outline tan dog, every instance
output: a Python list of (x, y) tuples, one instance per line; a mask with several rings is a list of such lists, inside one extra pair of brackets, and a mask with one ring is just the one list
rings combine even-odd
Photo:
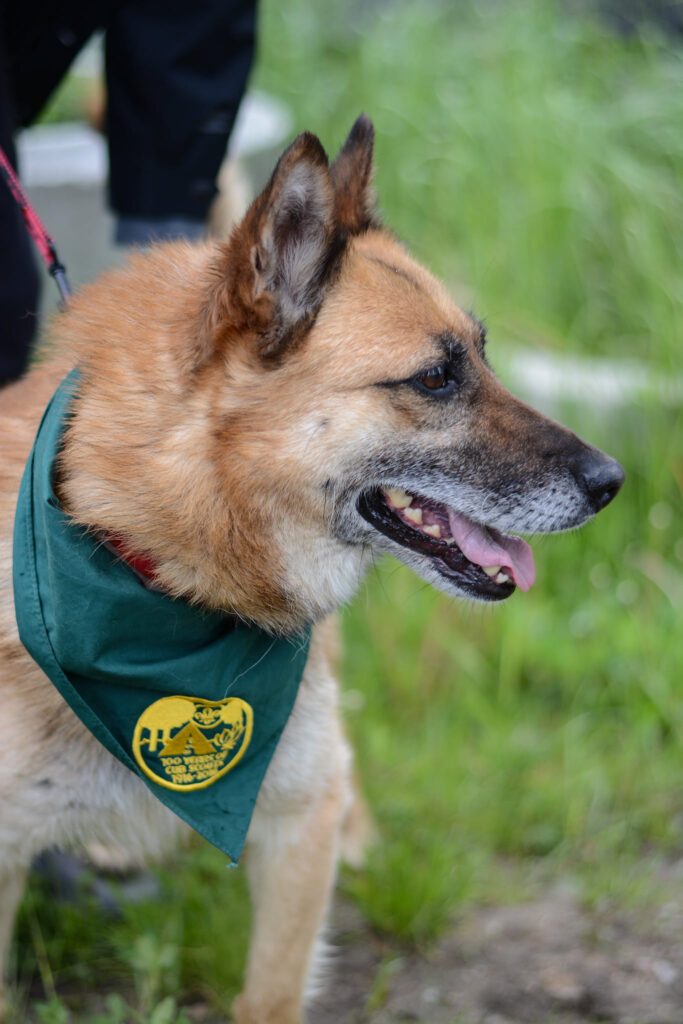
[[(78, 362), (82, 375), (79, 400), (63, 449), (57, 492), (76, 523), (124, 537), (127, 548), (153, 559), (157, 581), (170, 595), (231, 612), (270, 631), (292, 631), (322, 620), (352, 596), (372, 558), (389, 551), (446, 593), (485, 600), (499, 600), (533, 583), (533, 561), (526, 542), (498, 531), (550, 532), (577, 526), (610, 501), (623, 481), (619, 465), (509, 395), (485, 362), (483, 326), (454, 305), (446, 292), (376, 220), (371, 189), (373, 126), (361, 116), (332, 167), (316, 137), (303, 133), (282, 156), (267, 187), (225, 244), (167, 244), (139, 254), (77, 295), (56, 328), (57, 356), (1, 396), (0, 429), (3, 439), (0, 622), (0, 953), (4, 953), (30, 859), (48, 844), (111, 839), (131, 850), (151, 836), (157, 853), (167, 847), (178, 823), (133, 774), (105, 751), (75, 716), (18, 642), (10, 579), (12, 522), (19, 481), (43, 409), (64, 372)], [(317, 626), (296, 704), (262, 786), (248, 837), (247, 865), (256, 910), (245, 984), (234, 1011), (237, 1024), (294, 1024), (299, 1021), (316, 942), (334, 879), (340, 828), (349, 796), (349, 753), (338, 722), (337, 695), (322, 635)]]

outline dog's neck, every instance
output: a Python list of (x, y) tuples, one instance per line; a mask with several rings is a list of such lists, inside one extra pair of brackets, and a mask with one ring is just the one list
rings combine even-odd
[[(137, 400), (117, 394), (110, 380), (99, 382), (85, 375), (60, 458), (57, 488), (60, 499), (74, 520), (96, 535), (111, 541), (119, 556), (166, 593), (215, 610), (221, 610), (275, 632), (296, 632), (329, 614), (352, 597), (370, 560), (367, 551), (329, 538), (319, 524), (306, 520), (295, 495), (272, 494), (237, 454), (226, 478), (225, 464), (200, 453), (211, 451), (211, 427), (206, 415), (186, 395), (172, 416), (164, 399), (149, 394)], [(147, 438), (144, 445), (126, 444), (122, 436)], [(158, 425), (163, 413), (167, 424), (162, 432)]]

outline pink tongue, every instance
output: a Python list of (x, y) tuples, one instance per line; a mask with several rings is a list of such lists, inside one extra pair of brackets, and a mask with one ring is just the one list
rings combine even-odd
[(522, 538), (502, 533), (492, 528), (482, 527), (455, 510), (449, 509), (449, 522), (452, 535), (456, 543), (465, 556), (472, 562), (483, 567), (499, 565), (510, 570), (514, 583), (523, 591), (529, 591), (535, 580), (535, 568), (532, 550)]

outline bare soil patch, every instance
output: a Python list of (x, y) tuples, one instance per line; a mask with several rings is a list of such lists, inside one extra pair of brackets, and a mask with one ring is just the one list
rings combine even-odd
[(374, 934), (352, 904), (337, 902), (331, 936), (335, 948), (325, 993), (311, 1008), (311, 1024), (506, 1024), (683, 1024), (683, 895), (679, 889), (668, 902), (651, 911), (636, 913), (586, 911), (568, 894), (549, 894), (533, 903), (483, 909), (467, 914), (426, 956), (409, 951)]

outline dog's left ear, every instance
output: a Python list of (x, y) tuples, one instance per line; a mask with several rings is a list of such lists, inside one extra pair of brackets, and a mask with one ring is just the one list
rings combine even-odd
[(354, 123), (343, 147), (331, 167), (331, 175), (335, 193), (336, 213), (340, 224), (352, 235), (362, 233), (373, 227), (379, 227), (380, 223), (376, 211), (376, 200), (372, 183), (373, 171), (374, 127), (368, 115), (361, 114)]
[(334, 192), (327, 155), (317, 137), (309, 133), (300, 134), (281, 157), (266, 188), (250, 207), (242, 222), (234, 229), (229, 245), (224, 250), (225, 262), (215, 268), (220, 282), (211, 297), (206, 326), (210, 349), (221, 331), (232, 331), (254, 337), (259, 354), (266, 359), (277, 359), (295, 344), (311, 326), (329, 288), (339, 272), (349, 233), (338, 223)]

